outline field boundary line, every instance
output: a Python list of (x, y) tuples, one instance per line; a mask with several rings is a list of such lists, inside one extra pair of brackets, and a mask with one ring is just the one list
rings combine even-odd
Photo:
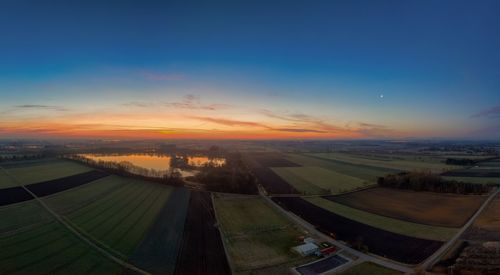
[(37, 196), (17, 180), (14, 176), (10, 174), (7, 170), (0, 166), (1, 171), (2, 170), (32, 196), (33, 196), (36, 201), (40, 203), (44, 209), (50, 213), (55, 219), (67, 229), (74, 234), (77, 238), (86, 243), (93, 248), (112, 261), (122, 266), (127, 269), (134, 271), (140, 274), (146, 275), (150, 275), (150, 273), (143, 270), (123, 260), (116, 257), (104, 249), (97, 245), (92, 241), (88, 239), (84, 236), (78, 231), (74, 228), (60, 216), (56, 213)]
[(126, 259), (127, 257), (123, 254), (115, 250), (108, 245), (105, 244), (100, 241), (96, 238), (90, 235), (90, 233), (86, 232), (86, 231), (70, 221), (69, 219), (65, 217), (60, 217), (73, 227), (82, 235), (97, 245), (104, 249), (108, 251), (109, 253), (114, 254), (119, 258)]
[(450, 240), (440, 247), (437, 251), (417, 267), (421, 268), (422, 270), (426, 270), (434, 265), (440, 258), (443, 254), (449, 250), (449, 249), (462, 235), (474, 222), (495, 197), (500, 193), (500, 188), (496, 188), (483, 203), (467, 222)]
[(214, 210), (214, 214), (217, 222), (217, 226), (219, 233), (228, 262), (231, 273), (232, 274), (234, 274), (235, 267), (233, 266), (233, 262), (231, 257), (226, 246), (225, 236), (226, 234), (222, 228), (219, 217), (217, 209), (215, 202), (214, 194), (212, 192), (211, 194), (212, 207)]

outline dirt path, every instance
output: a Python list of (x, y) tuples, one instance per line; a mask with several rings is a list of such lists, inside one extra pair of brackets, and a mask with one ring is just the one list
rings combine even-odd
[(151, 274), (135, 266), (128, 263), (120, 258), (116, 257), (106, 250), (102, 248), (87, 238), (55, 212), (39, 198), (32, 192), (21, 183), (11, 174), (7, 170), (0, 166), (0, 169), (21, 187), (26, 190), (29, 194), (33, 196), (36, 201), (48, 212), (61, 224), (69, 231), (75, 235), (79, 239), (106, 257), (110, 260), (120, 265), (129, 270), (136, 272), (140, 274), (148, 275)]
[(459, 238), (474, 222), (477, 218), (489, 204), (493, 199), (497, 195), (500, 193), (500, 188), (496, 188), (498, 189), (494, 190), (472, 217), (468, 221), (455, 235), (442, 246), (432, 255), (421, 264), (418, 266), (422, 270), (426, 270), (437, 262), (442, 255), (456, 242)]

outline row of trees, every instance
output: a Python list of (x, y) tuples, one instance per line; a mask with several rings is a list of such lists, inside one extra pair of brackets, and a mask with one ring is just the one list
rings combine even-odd
[(0, 162), (5, 161), (11, 161), (26, 160), (30, 160), (39, 159), (44, 157), (44, 155), (40, 153), (41, 154), (3, 154), (5, 155), (0, 154)]
[(192, 178), (191, 180), (204, 184), (207, 190), (211, 191), (232, 193), (253, 194), (257, 194), (258, 192), (255, 182), (255, 178), (250, 174), (244, 163), (240, 154), (238, 152), (233, 154), (228, 154), (226, 160), (226, 164), (222, 166), (205, 166), (201, 168), (199, 173)]
[(478, 161), (476, 160), (464, 158), (447, 158), (445, 162), (446, 164), (451, 165), (469, 166), (475, 165)]
[(437, 175), (427, 171), (416, 171), (412, 172), (405, 172), (387, 175), (383, 177), (379, 177), (377, 182), (379, 186), (384, 187), (403, 189), (407, 189), (417, 191), (427, 191), (445, 193), (470, 194), (480, 194), (487, 193), (491, 190), (491, 186), (487, 185), (469, 183), (453, 180), (447, 180)]

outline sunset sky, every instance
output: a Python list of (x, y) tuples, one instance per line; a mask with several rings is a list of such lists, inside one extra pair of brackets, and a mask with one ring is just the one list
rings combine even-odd
[(162, 1), (90, 1), (0, 0), (0, 138), (43, 138), (64, 137), (87, 138), (248, 138), (252, 139), (283, 138), (411, 138), (500, 139), (500, 1)]

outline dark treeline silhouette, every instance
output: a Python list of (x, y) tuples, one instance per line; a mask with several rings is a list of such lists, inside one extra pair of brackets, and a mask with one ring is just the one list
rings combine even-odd
[(219, 166), (213, 166), (207, 165), (201, 168), (199, 173), (192, 178), (195, 181), (204, 184), (207, 190), (211, 191), (232, 193), (253, 194), (257, 194), (258, 192), (255, 182), (255, 178), (251, 175), (242, 160), (241, 154), (237, 153), (232, 154), (227, 154), (225, 165)]
[(184, 181), (183, 181), (180, 173), (172, 169), (168, 172), (145, 168), (136, 166), (129, 162), (120, 162), (100, 161), (96, 161), (82, 156), (76, 155), (72, 155), (70, 156), (65, 156), (65, 158), (71, 160), (79, 162), (91, 167), (105, 171), (111, 174), (144, 180), (156, 182), (164, 184), (176, 186), (180, 186), (184, 185)]
[(464, 158), (447, 158), (445, 162), (446, 164), (451, 165), (469, 166), (475, 165), (478, 161), (476, 160)]
[(443, 193), (470, 194), (482, 194), (487, 193), (491, 190), (492, 186), (488, 185), (476, 184), (452, 180), (446, 180), (441, 177), (440, 176), (427, 171), (415, 171), (413, 172), (405, 172), (394, 174), (390, 174), (383, 177), (379, 177), (377, 182), (379, 186), (383, 187), (403, 189), (418, 191), (427, 191)]
[(40, 153), (36, 153), (38, 154), (9, 154), (1, 155), (0, 153), (0, 162), (18, 161), (29, 160), (40, 159), (44, 157), (44, 155)]

